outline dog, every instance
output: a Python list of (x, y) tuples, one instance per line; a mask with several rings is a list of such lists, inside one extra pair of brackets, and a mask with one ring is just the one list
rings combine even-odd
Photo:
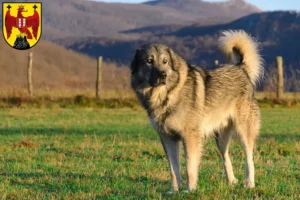
[(246, 178), (244, 186), (250, 188), (255, 188), (253, 155), (255, 140), (259, 134), (260, 124), (260, 111), (255, 96), (255, 88), (263, 73), (263, 60), (259, 53), (258, 42), (244, 31), (234, 31), (230, 30), (222, 32), (222, 36), (218, 40), (220, 49), (226, 58), (228, 63), (214, 70), (207, 70), (190, 65), (179, 55), (167, 46), (160, 44), (148, 44), (136, 50), (135, 56), (131, 64), (131, 85), (142, 105), (146, 110), (152, 126), (158, 133), (169, 163), (171, 178), (171, 193), (177, 192), (180, 188), (181, 180), (179, 155), (180, 151), (180, 141), (182, 141), (185, 153), (187, 178), (187, 191), (197, 190), (198, 171), (201, 155), (203, 141), (206, 137), (214, 136), (223, 160), (226, 177), (229, 184), (234, 184), (238, 182), (234, 175), (231, 161), (228, 153), (229, 145), (232, 135), (237, 135), (246, 157)]

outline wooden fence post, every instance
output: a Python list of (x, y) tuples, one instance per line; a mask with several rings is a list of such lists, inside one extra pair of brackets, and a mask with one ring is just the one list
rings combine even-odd
[(220, 61), (216, 60), (214, 62), (215, 67), (219, 67), (219, 62)]
[(28, 69), (27, 73), (28, 83), (28, 92), (30, 97), (34, 96), (33, 95), (33, 91), (32, 78), (32, 66), (33, 58), (33, 54), (34, 53), (30, 52), (28, 58)]
[(97, 72), (96, 87), (96, 99), (99, 99), (100, 97), (100, 93), (102, 78), (102, 60), (103, 60), (102, 56), (100, 56), (98, 57), (97, 68)]
[(284, 92), (284, 87), (283, 70), (283, 58), (281, 56), (277, 56), (276, 58), (277, 66), (278, 77), (277, 82), (277, 99), (280, 100), (283, 98)]

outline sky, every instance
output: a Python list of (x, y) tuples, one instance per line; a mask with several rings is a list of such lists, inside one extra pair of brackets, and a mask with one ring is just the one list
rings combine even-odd
[[(265, 11), (282, 10), (295, 10), (300, 11), (300, 0), (245, 0), (252, 4)], [(147, 0), (142, 1), (144, 0), (99, 0), (97, 1), (114, 2), (133, 3), (139, 3), (144, 2)], [(208, 1), (213, 1), (211, 2), (222, 1), (220, 0), (205, 0)]]

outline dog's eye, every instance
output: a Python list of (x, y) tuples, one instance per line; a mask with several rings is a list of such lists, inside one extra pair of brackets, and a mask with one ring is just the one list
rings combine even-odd
[(165, 58), (163, 61), (163, 64), (167, 64), (168, 62)]
[(147, 59), (147, 63), (150, 64), (152, 64), (153, 63), (153, 59)]

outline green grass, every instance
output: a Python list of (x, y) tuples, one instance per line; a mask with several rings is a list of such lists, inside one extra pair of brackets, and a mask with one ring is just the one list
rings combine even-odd
[[(232, 143), (230, 151), (235, 173), (240, 182), (237, 186), (231, 187), (226, 184), (221, 159), (213, 139), (209, 140), (205, 143), (205, 149), (201, 164), (199, 178), (198, 191), (188, 194), (181, 193), (171, 196), (165, 194), (169, 189), (169, 174), (167, 160), (158, 137), (149, 124), (145, 112), (138, 108), (108, 109), (84, 108), (64, 109), (60, 108), (26, 109), (10, 108), (12, 109), (0, 109), (0, 199), (158, 199), (162, 198), (167, 199), (300, 199), (300, 108), (262, 108), (262, 126), (261, 135), (257, 142), (257, 146), (255, 154), (256, 182), (256, 189), (243, 189), (244, 173), (244, 156), (242, 150), (236, 142)], [(186, 185), (185, 162), (182, 158), (183, 190)]]

